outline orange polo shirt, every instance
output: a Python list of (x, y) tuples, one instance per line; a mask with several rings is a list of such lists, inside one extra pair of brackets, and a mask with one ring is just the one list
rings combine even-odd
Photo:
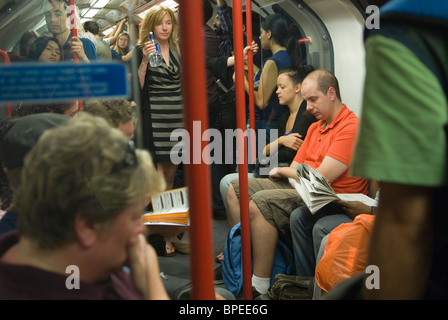
[[(344, 104), (334, 120), (327, 127), (323, 128), (325, 121), (320, 120), (312, 124), (307, 131), (307, 135), (302, 145), (295, 156), (294, 161), (310, 165), (312, 168), (317, 169), (323, 161), (324, 157), (329, 156), (350, 166), (352, 159), (359, 122), (359, 118), (350, 110)], [(360, 193), (367, 194), (368, 190), (368, 183), (367, 179), (351, 176), (348, 168), (344, 173), (330, 184), (336, 193)]]

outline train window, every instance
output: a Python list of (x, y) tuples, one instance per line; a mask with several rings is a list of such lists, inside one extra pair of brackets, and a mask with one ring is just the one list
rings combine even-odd
[[(275, 13), (280, 13), (285, 18), (289, 25), (295, 24), (299, 27), (300, 33), (297, 37), (301, 47), (301, 51), (303, 62), (311, 65), (316, 69), (326, 69), (332, 71), (334, 70), (334, 65), (331, 38), (328, 31), (323, 23), (307, 4), (302, 1), (270, 0), (257, 1), (260, 14), (262, 18)], [(257, 5), (252, 8), (257, 8)]]

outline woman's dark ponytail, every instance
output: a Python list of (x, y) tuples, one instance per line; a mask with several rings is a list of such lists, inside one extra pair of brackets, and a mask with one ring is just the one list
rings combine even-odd
[(300, 66), (306, 62), (304, 58), (305, 54), (301, 49), (300, 45), (299, 45), (298, 41), (300, 37), (300, 31), (298, 26), (294, 24), (288, 28), (288, 40), (286, 46), (287, 51), (289, 55), (291, 58), (291, 64), (296, 67)]

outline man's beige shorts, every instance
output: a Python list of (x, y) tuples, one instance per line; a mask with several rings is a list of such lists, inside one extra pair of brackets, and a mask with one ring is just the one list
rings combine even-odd
[[(289, 228), (289, 218), (292, 211), (304, 204), (296, 190), (289, 184), (288, 180), (284, 179), (279, 181), (272, 181), (267, 178), (248, 178), (248, 186), (249, 200), (253, 201), (257, 206), (267, 221), (277, 228)], [(239, 181), (238, 179), (231, 182), (237, 196), (239, 199)]]

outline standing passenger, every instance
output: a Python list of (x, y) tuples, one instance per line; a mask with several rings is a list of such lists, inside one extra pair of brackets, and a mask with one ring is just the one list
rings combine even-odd
[(130, 51), (130, 37), (129, 33), (125, 32), (122, 33), (117, 36), (117, 40), (115, 44), (114, 49), (111, 50), (112, 58), (115, 59), (122, 61), (124, 56), (128, 55)]
[(97, 55), (99, 60), (111, 60), (112, 56), (110, 48), (110, 39), (103, 39), (102, 35), (101, 37), (100, 35), (100, 31), (98, 23), (95, 21), (86, 21), (83, 26), (86, 32), (89, 32), (94, 35)]
[(28, 57), (30, 48), (35, 39), (39, 36), (38, 35), (36, 32), (32, 31), (28, 31), (21, 37), (19, 45), (19, 53), (21, 57)]
[(74, 52), (78, 57), (81, 62), (87, 62), (98, 59), (95, 44), (90, 40), (86, 38), (76, 37), (71, 37), (70, 22), (72, 18), (68, 16), (66, 3), (62, 0), (53, 0), (45, 14), (46, 23), (49, 31), (56, 38), (62, 46), (62, 60), (72, 60)]
[[(141, 87), (142, 95), (143, 128), (145, 139), (145, 147), (154, 153), (158, 169), (164, 174), (168, 190), (172, 188), (177, 166), (171, 162), (170, 154), (171, 150), (178, 142), (169, 140), (171, 133), (176, 129), (183, 127), (183, 112), (181, 86), (181, 76), (180, 53), (178, 43), (178, 22), (172, 10), (162, 6), (156, 6), (147, 13), (141, 25), (140, 38), (137, 48), (138, 60), (138, 76)], [(155, 47), (149, 40), (150, 31), (154, 33), (154, 38), (160, 45), (163, 61), (159, 67), (150, 67), (148, 55), (155, 51)]]
[(41, 37), (36, 38), (30, 47), (28, 57), (29, 61), (50, 62), (59, 62), (61, 59), (61, 48), (59, 43), (57, 39), (53, 37), (39, 36)]
[(378, 266), (381, 283), (378, 289), (369, 290), (363, 286), (364, 298), (389, 299), (447, 299), (448, 295), (447, 188), (447, 123), (448, 43), (447, 39), (448, 13), (448, 2), (440, 0), (417, 1), (403, 0), (389, 2), (381, 8), (381, 28), (368, 31), (366, 43), (366, 77), (360, 131), (353, 164), (353, 174), (379, 179), (380, 196), (378, 210), (370, 241), (367, 264)]
[[(271, 51), (272, 56), (265, 60), (261, 70), (254, 66), (254, 86), (255, 118), (257, 134), (259, 129), (267, 129), (266, 136), (266, 141), (263, 145), (270, 143), (269, 129), (275, 129), (280, 116), (286, 109), (280, 106), (277, 95), (275, 94), (277, 77), (281, 69), (291, 66), (299, 66), (301, 63), (295, 27), (288, 28), (286, 21), (280, 14), (273, 14), (265, 18), (261, 24), (261, 32), (260, 37), (262, 49)], [(249, 93), (249, 84), (246, 77), (245, 82), (246, 93)]]
[(28, 60), (29, 51), (31, 46), (31, 45), (38, 36), (37, 32), (31, 31), (26, 31), (21, 38), (19, 42), (19, 51), (18, 53), (14, 51), (8, 52), (8, 57), (9, 55), (10, 62), (23, 62)]
[(232, 9), (227, 4), (225, 0), (217, 0), (217, 13), (213, 22), (214, 30), (219, 38), (219, 50), (218, 57), (228, 57), (233, 55), (233, 30)]
[[(214, 76), (212, 70), (206, 69), (207, 101), (208, 99), (208, 113), (209, 123), (207, 127), (217, 129), (218, 127), (218, 121), (221, 109), (221, 101), (219, 98), (219, 94), (215, 76)], [(218, 37), (212, 29), (207, 24), (213, 15), (213, 8), (208, 0), (203, 0), (204, 25), (203, 28), (206, 57), (213, 58), (217, 58), (219, 50), (219, 41)], [(225, 210), (223, 202), (219, 192), (219, 185), (220, 181), (223, 176), (223, 165), (220, 163), (211, 163), (212, 188), (213, 216), (218, 219), (225, 219)], [(222, 155), (225, 153), (223, 142), (220, 150), (214, 150)]]
[[(139, 42), (135, 50), (137, 54), (138, 77), (141, 88), (143, 141), (144, 147), (152, 153), (158, 169), (164, 176), (167, 189), (172, 189), (178, 165), (171, 162), (171, 149), (179, 142), (170, 140), (171, 133), (175, 130), (183, 127), (183, 111), (181, 87), (181, 75), (180, 52), (178, 42), (178, 21), (171, 9), (161, 6), (154, 6), (146, 15), (141, 24)], [(153, 32), (155, 40), (159, 43), (163, 59), (162, 64), (157, 67), (152, 67), (149, 63), (149, 54), (155, 51), (155, 46), (149, 39), (149, 32)], [(168, 255), (175, 255), (175, 249), (169, 241), (166, 241), (166, 250)]]

